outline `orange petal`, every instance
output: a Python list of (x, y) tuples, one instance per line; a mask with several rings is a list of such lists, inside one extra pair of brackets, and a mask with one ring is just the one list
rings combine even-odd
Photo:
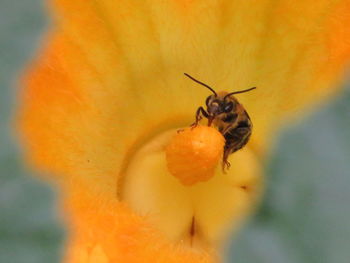
[[(226, 222), (215, 215), (238, 215), (234, 220), (242, 219), (257, 199), (237, 189), (239, 182), (250, 182), (250, 189), (259, 189), (261, 184), (258, 161), (254, 152), (263, 157), (277, 129), (294, 116), (300, 116), (322, 101), (326, 101), (336, 92), (350, 57), (350, 6), (347, 0), (294, 1), (286, 0), (275, 2), (264, 0), (252, 3), (248, 1), (211, 0), (199, 1), (170, 0), (164, 1), (149, 0), (136, 3), (128, 1), (55, 0), (51, 6), (55, 24), (44, 48), (26, 76), (21, 100), (20, 126), (28, 157), (36, 166), (56, 175), (57, 181), (62, 185), (70, 215), (68, 219), (72, 233), (67, 262), (111, 261), (116, 262), (139, 262), (142, 258), (164, 262), (209, 262), (216, 259), (210, 247), (204, 250), (178, 248), (164, 234), (154, 222), (134, 213), (118, 197), (118, 187), (130, 161), (140, 148), (152, 138), (167, 130), (187, 126), (192, 123), (196, 109), (204, 103), (208, 90), (195, 86), (182, 76), (184, 71), (190, 73), (219, 90), (237, 90), (257, 86), (257, 91), (238, 96), (251, 117), (254, 127), (251, 141), (244, 151), (232, 156), (236, 162), (233, 179), (220, 177), (207, 183), (211, 193), (206, 195), (208, 188), (199, 187), (192, 193), (202, 214), (201, 223), (207, 236), (214, 237)], [(222, 207), (220, 196), (222, 189), (229, 194), (231, 182), (235, 187), (230, 203), (238, 206)], [(170, 214), (172, 219), (178, 211), (172, 210)], [(170, 218), (161, 214), (161, 220)], [(143, 206), (138, 202), (133, 208)], [(152, 194), (153, 188), (145, 190)]]
[(117, 262), (155, 262), (174, 263), (178, 262), (205, 263), (213, 262), (216, 257), (215, 252), (210, 250), (204, 251), (197, 251), (189, 249), (180, 245), (174, 245), (168, 242), (157, 229), (150, 225), (147, 219), (137, 216), (126, 206), (116, 200), (106, 199), (102, 197), (98, 199), (83, 190), (76, 189), (69, 189), (70, 194), (66, 200), (66, 209), (73, 215), (69, 219), (72, 229), (72, 239), (74, 242), (68, 246), (68, 253), (65, 262), (69, 263), (86, 262), (90, 262), (91, 258), (99, 259), (98, 263)]

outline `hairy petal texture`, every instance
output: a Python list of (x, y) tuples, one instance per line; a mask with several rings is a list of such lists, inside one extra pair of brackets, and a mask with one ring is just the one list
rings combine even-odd
[[(255, 185), (261, 167), (256, 159), (262, 159), (275, 132), (282, 124), (303, 113), (335, 93), (350, 57), (350, 0), (295, 1), (289, 0), (270, 1), (236, 0), (168, 0), (164, 1), (56, 0), (50, 6), (56, 24), (47, 39), (47, 43), (25, 77), (20, 116), (20, 124), (29, 159), (37, 166), (53, 174), (56, 181), (61, 185), (72, 234), (68, 248), (67, 262), (211, 262), (217, 260), (215, 249), (188, 249), (173, 243), (163, 236), (153, 221), (139, 215), (118, 198), (118, 188), (132, 157), (150, 139), (167, 130), (187, 126), (193, 122), (195, 111), (208, 95), (208, 90), (195, 85), (183, 76), (184, 71), (219, 90), (234, 91), (256, 86), (256, 91), (240, 95), (239, 99), (248, 111), (254, 124), (251, 142), (241, 156), (246, 162), (237, 165), (242, 171), (247, 167), (246, 177)], [(205, 200), (195, 203), (202, 208), (221, 192), (216, 185), (224, 185), (225, 179), (216, 179), (216, 183), (211, 183), (210, 194), (200, 187), (191, 194), (191, 198)], [(257, 198), (253, 198), (247, 204), (253, 207)], [(132, 186), (127, 192), (134, 199)], [(217, 207), (220, 198), (210, 205)], [(238, 182), (241, 175), (239, 170), (236, 175)]]
[(68, 251), (65, 262), (74, 263), (80, 262), (84, 263), (133, 262), (167, 262), (172, 263), (179, 262), (179, 258), (183, 262), (206, 263), (213, 262), (216, 257), (213, 251), (209, 250), (195, 250), (187, 248), (181, 245), (174, 245), (168, 242), (146, 219), (136, 215), (124, 204), (115, 200), (108, 199), (103, 197), (98, 198), (83, 190), (71, 189), (64, 189), (69, 191), (69, 196), (66, 196), (66, 209), (69, 213), (69, 221), (72, 228), (71, 239), (67, 246)]

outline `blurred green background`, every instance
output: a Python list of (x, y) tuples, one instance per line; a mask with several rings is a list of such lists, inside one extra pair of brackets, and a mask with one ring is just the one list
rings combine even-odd
[[(297, 126), (289, 127), (281, 135), (275, 146), (272, 157), (266, 167), (267, 183), (267, 193), (261, 208), (236, 238), (231, 243), (227, 251), (227, 262), (242, 263), (350, 263), (350, 257), (350, 120), (350, 90), (345, 88), (341, 95)], [(7, 263), (52, 263), (59, 262), (64, 242), (64, 229), (57, 216), (55, 197), (53, 189), (29, 176), (29, 171), (21, 162), (20, 151), (13, 136), (14, 132), (11, 128), (11, 117), (16, 106), (15, 95), (18, 88), (16, 77), (23, 69), (25, 64), (34, 54), (40, 42), (40, 38), (49, 22), (44, 15), (45, 9), (41, 0), (0, 0), (0, 169), (0, 263)]]
[(15, 96), (18, 86), (15, 78), (23, 69), (25, 62), (31, 58), (37, 48), (42, 34), (49, 23), (44, 16), (44, 8), (41, 0), (0, 0), (0, 263), (58, 263), (63, 244), (63, 228), (59, 223), (53, 189), (29, 176), (30, 172), (21, 162), (20, 149), (16, 143), (15, 132), (11, 128), (12, 117), (16, 105)]

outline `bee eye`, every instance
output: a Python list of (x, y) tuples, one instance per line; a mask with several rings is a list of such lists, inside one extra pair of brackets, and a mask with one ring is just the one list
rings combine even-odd
[(232, 111), (233, 107), (233, 103), (231, 102), (230, 102), (226, 104), (224, 110), (226, 111), (224, 112), (228, 112)]

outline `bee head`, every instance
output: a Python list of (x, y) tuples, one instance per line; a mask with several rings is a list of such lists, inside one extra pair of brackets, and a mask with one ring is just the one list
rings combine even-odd
[(211, 88), (211, 87), (204, 83), (194, 78), (185, 72), (184, 75), (194, 81), (210, 90), (213, 94), (208, 97), (207, 97), (206, 101), (207, 111), (209, 115), (209, 117), (212, 121), (217, 115), (224, 113), (228, 113), (234, 110), (237, 104), (238, 104), (237, 100), (231, 95), (247, 92), (256, 88), (256, 87), (251, 88), (249, 89), (227, 93), (217, 94), (214, 89)]
[(213, 118), (214, 118), (218, 115), (224, 113), (228, 113), (234, 110), (237, 104), (235, 99), (229, 98), (225, 98), (225, 96), (215, 95), (211, 95), (207, 97), (206, 101), (207, 111), (209, 115)]

